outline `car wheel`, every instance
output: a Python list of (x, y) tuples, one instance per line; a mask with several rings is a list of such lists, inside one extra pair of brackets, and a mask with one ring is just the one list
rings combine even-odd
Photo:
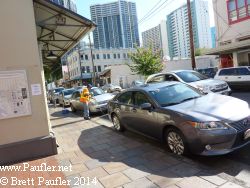
[(122, 125), (121, 124), (120, 120), (117, 115), (114, 114), (112, 117), (112, 120), (114, 127), (116, 130), (121, 132), (125, 130), (124, 129)]
[(71, 110), (72, 112), (76, 112), (76, 110), (72, 104), (70, 104)]
[(174, 128), (171, 128), (167, 130), (165, 138), (166, 138), (167, 145), (171, 152), (175, 153), (173, 154), (182, 155), (187, 154), (187, 148), (185, 140), (183, 134), (178, 130)]

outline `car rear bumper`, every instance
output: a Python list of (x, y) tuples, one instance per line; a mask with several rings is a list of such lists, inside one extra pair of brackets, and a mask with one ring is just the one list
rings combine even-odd
[(90, 111), (95, 113), (98, 112), (107, 111), (107, 103), (99, 105), (90, 105)]

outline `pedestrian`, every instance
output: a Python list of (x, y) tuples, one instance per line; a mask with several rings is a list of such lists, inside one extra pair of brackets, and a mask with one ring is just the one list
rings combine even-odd
[(82, 93), (81, 91), (80, 102), (84, 103), (83, 104), (84, 108), (84, 119), (86, 120), (90, 120), (89, 111), (89, 104), (91, 95), (90, 94), (88, 88), (83, 88)]

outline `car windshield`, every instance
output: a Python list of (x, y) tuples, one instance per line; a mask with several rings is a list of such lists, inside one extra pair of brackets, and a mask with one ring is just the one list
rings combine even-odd
[(90, 92), (95, 96), (105, 94), (105, 93), (102, 89), (98, 88), (93, 88), (95, 89), (91, 89)]
[(160, 88), (157, 89), (149, 92), (152, 97), (163, 107), (165, 106), (169, 106), (179, 104), (189, 100), (191, 100), (202, 96), (202, 94), (198, 91), (184, 84), (176, 84), (172, 85)]
[(64, 95), (65, 96), (70, 95), (76, 90), (72, 89), (68, 89), (70, 90), (65, 90), (63, 91)]
[(176, 72), (175, 74), (181, 78), (184, 82), (188, 83), (207, 79), (209, 78), (197, 72), (189, 71), (183, 71), (181, 72)]
[(54, 93), (58, 93), (62, 91), (63, 90), (65, 89), (63, 88), (56, 88), (54, 91)]

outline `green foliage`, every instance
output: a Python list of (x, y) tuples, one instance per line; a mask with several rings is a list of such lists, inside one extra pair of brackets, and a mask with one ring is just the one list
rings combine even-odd
[(62, 63), (58, 62), (53, 65), (44, 65), (43, 67), (44, 71), (45, 79), (47, 82), (51, 82), (59, 79), (62, 78), (62, 71), (61, 64)]
[(146, 49), (148, 48), (138, 48), (137, 46), (136, 51), (136, 53), (130, 53), (129, 56), (131, 59), (133, 63), (131, 64), (126, 64), (130, 67), (131, 71), (137, 74), (145, 76), (149, 76), (149, 75), (157, 73), (162, 71), (163, 67), (162, 61), (161, 58), (161, 53), (160, 51), (155, 53), (152, 50), (152, 48)]
[(195, 56), (201, 56), (206, 54), (206, 51), (209, 49), (203, 48), (199, 48), (195, 49)]

